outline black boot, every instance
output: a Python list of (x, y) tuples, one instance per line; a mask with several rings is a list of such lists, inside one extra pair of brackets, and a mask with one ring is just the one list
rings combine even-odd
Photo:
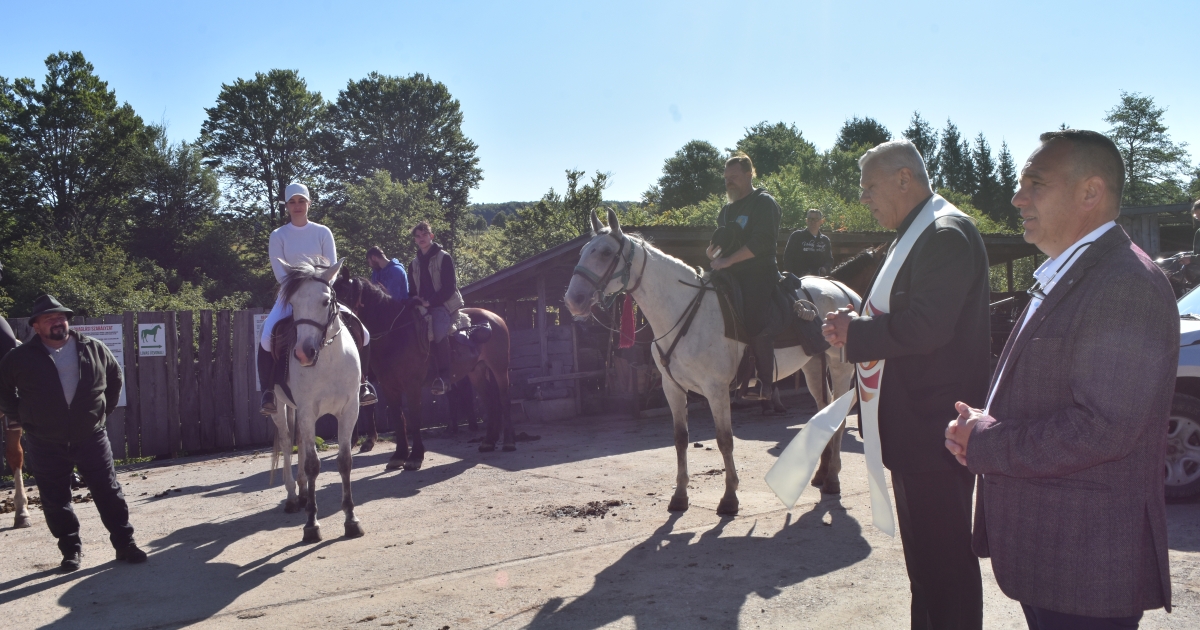
[(764, 401), (771, 401), (772, 399), (775, 368), (774, 341), (773, 337), (766, 335), (757, 335), (752, 341), (755, 357), (757, 376), (760, 383), (760, 389), (757, 399)]
[(377, 403), (378, 399), (374, 390), (367, 378), (368, 369), (370, 364), (370, 345), (359, 347), (360, 362), (360, 366), (362, 378), (360, 389), (360, 406), (369, 406)]
[(438, 375), (434, 380), (432, 387), (432, 395), (442, 395), (449, 391), (451, 371), (451, 360), (450, 339), (447, 337), (441, 340), (433, 342), (431, 349)]
[(263, 349), (259, 344), (257, 358), (257, 366), (260, 384), (262, 391), (261, 414), (269, 417), (277, 411), (274, 388), (274, 373), (275, 361), (272, 353)]

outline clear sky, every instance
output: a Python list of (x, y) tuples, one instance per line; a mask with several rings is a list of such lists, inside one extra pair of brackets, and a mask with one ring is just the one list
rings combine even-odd
[(6, 0), (0, 4), (5, 26), (0, 42), (0, 77), (43, 77), (45, 56), (60, 50), (82, 50), (104, 80), (148, 122), (166, 121), (173, 140), (194, 140), (223, 83), (274, 68), (293, 68), (327, 99), (373, 70), (394, 76), (422, 72), (446, 84), (463, 107), (465, 133), (477, 143), (484, 179), (471, 201), (535, 200), (552, 186), (562, 190), (565, 168), (612, 173), (608, 200), (634, 200), (660, 176), (663, 161), (690, 139), (704, 139), (723, 149), (733, 146), (748, 127), (762, 121), (795, 123), (821, 150), (831, 146), (842, 123), (851, 116), (873, 116), (898, 136), (916, 109), (939, 129), (949, 116), (967, 137), (983, 132), (996, 149), (1006, 140), (1019, 165), (1036, 144), (1037, 134), (1063, 124), (1105, 131), (1104, 114), (1117, 103), (1121, 90), (1144, 93), (1166, 108), (1171, 137), (1188, 143), (1194, 162), (1200, 157), (1200, 73), (1196, 50), (1200, 2), (1141, 0), (962, 2), (827, 1), (531, 2), (248, 2), (18, 2)]

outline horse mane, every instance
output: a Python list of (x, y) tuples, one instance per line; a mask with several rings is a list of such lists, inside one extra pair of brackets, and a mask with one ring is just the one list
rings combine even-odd
[(279, 294), (285, 303), (289, 302), (301, 285), (310, 280), (317, 278), (319, 274), (327, 270), (330, 265), (329, 261), (322, 256), (310, 257), (306, 256), (303, 261), (295, 265), (284, 264), (288, 272), (279, 288)]
[(835, 267), (830, 273), (831, 278), (844, 282), (851, 280), (859, 274), (869, 265), (873, 263), (875, 250), (877, 248), (867, 248), (857, 254), (852, 258)]
[[(624, 236), (632, 238), (631, 240), (644, 247), (648, 252), (652, 251), (666, 262), (671, 263), (683, 269), (685, 269), (694, 276), (698, 278), (704, 274), (697, 272), (696, 268), (690, 265), (684, 261), (663, 251), (655, 246), (652, 240), (638, 232), (622, 232)], [(611, 233), (611, 227), (605, 227), (595, 233), (598, 235)]]

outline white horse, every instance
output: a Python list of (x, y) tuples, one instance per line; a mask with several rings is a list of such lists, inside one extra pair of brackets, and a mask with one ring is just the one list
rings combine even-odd
[[(739, 481), (733, 457), (733, 438), (730, 413), (730, 389), (746, 344), (725, 337), (723, 321), (715, 292), (699, 289), (705, 279), (695, 269), (653, 247), (643, 239), (623, 233), (614, 211), (608, 210), (609, 228), (602, 227), (594, 211), (591, 216), (594, 238), (582, 248), (579, 264), (565, 294), (565, 304), (576, 318), (584, 318), (601, 297), (627, 290), (642, 310), (653, 331), (659, 336), (652, 352), (662, 374), (664, 391), (672, 412), (678, 469), (676, 490), (667, 509), (680, 512), (689, 508), (687, 454), (690, 445), (687, 421), (687, 391), (695, 391), (707, 397), (715, 422), (717, 444), (724, 459), (726, 491), (717, 508), (717, 514), (736, 515), (739, 505), (736, 493)], [(820, 361), (811, 361), (800, 346), (776, 350), (776, 381), (803, 368), (810, 392), (819, 405), (840, 396), (850, 389), (853, 366), (840, 360), (840, 351), (831, 348), (825, 355), (833, 386), (833, 398), (829, 398)], [(850, 303), (859, 310), (860, 297), (827, 280), (809, 277), (802, 281), (822, 315)], [(826, 448), (814, 483), (828, 493), (839, 493), (840, 449), (844, 421)], [(685, 325), (689, 308), (697, 298), (699, 303), (690, 326)], [(667, 362), (662, 356), (670, 351)]]
[[(318, 257), (295, 266), (285, 264), (289, 271), (280, 288), (286, 302), (291, 304), (296, 330), (295, 348), (290, 356), (288, 382), (292, 396), (288, 396), (281, 384), (276, 385), (277, 412), (272, 416), (276, 429), (275, 450), (272, 459), (272, 477), (281, 451), (284, 459), (283, 475), (287, 492), (285, 512), (293, 513), (306, 506), (308, 519), (304, 529), (303, 542), (315, 542), (322, 539), (316, 513), (315, 488), (320, 465), (316, 450), (315, 429), (317, 418), (330, 413), (338, 419), (338, 466), (342, 481), (342, 508), (345, 514), (345, 536), (351, 538), (362, 536), (364, 532), (358, 519), (354, 516), (350, 477), (352, 463), (351, 452), (351, 436), (359, 414), (360, 363), (355, 342), (338, 316), (339, 308), (331, 285), (341, 267), (342, 260), (330, 266), (324, 258)], [(293, 430), (298, 444), (298, 476), (300, 488), (298, 500), (291, 465)]]

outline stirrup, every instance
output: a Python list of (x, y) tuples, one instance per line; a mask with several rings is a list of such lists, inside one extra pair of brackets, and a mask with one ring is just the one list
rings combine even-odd
[(277, 410), (274, 391), (272, 389), (263, 392), (260, 413), (265, 416), (271, 416), (278, 411)]
[(748, 388), (743, 395), (743, 399), (751, 401), (771, 401), (773, 398), (773, 388), (769, 385), (765, 384), (760, 378), (757, 388), (753, 387)]
[(361, 384), (359, 393), (360, 399), (360, 406), (367, 406), (375, 404), (378, 402), (378, 398), (373, 388), (369, 382), (365, 382)]
[(431, 393), (436, 396), (444, 395), (447, 391), (446, 381), (439, 376), (434, 379), (431, 388)]

